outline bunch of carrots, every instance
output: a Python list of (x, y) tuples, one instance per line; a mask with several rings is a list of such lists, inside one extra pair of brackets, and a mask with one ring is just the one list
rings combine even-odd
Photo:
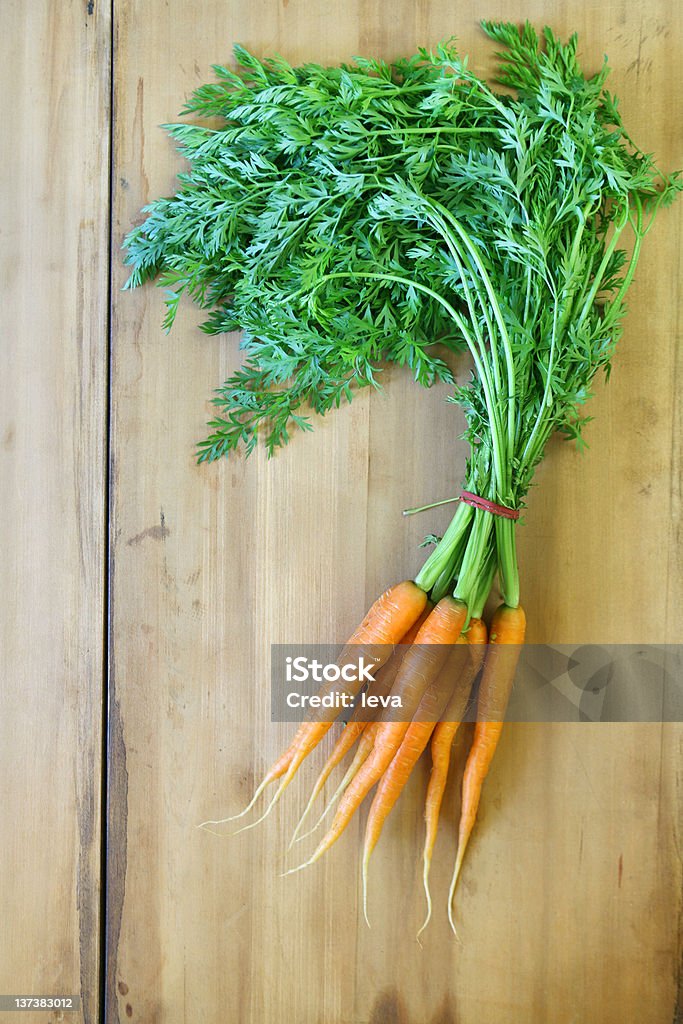
[[(422, 386), (446, 380), (466, 417), (470, 453), (455, 515), (415, 579), (392, 587), (377, 600), (347, 643), (345, 659), (365, 649), (375, 654), (374, 691), (401, 697), (401, 722), (386, 712), (371, 722), (354, 712), (320, 773), (296, 836), (332, 771), (355, 746), (355, 754), (328, 806), (337, 810), (309, 865), (331, 847), (373, 788), (362, 861), (365, 892), (370, 858), (386, 819), (423, 751), (431, 743), (432, 769), (425, 803), (424, 882), (430, 920), (429, 874), (454, 737), (479, 674), (474, 737), (464, 772), (458, 850), (450, 889), (449, 914), (487, 773), (498, 743), (525, 629), (516, 552), (516, 523), (549, 438), (558, 431), (582, 445), (582, 410), (598, 372), (609, 370), (641, 246), (659, 209), (671, 203), (682, 186), (680, 174), (665, 175), (624, 129), (616, 98), (605, 89), (608, 67), (586, 76), (578, 63), (576, 35), (563, 44), (547, 27), (541, 39), (530, 25), (483, 22), (484, 32), (501, 46), (495, 80), (507, 88), (500, 93), (471, 70), (450, 41), (391, 64), (363, 57), (341, 67), (292, 66), (279, 56), (264, 61), (235, 46), (237, 71), (216, 65), (217, 82), (199, 87), (185, 109), (212, 124), (167, 126), (189, 164), (176, 195), (152, 202), (125, 242), (130, 288), (155, 278), (167, 291), (166, 329), (171, 326), (183, 292), (210, 312), (202, 328), (213, 335), (241, 330), (245, 363), (217, 392), (210, 436), (199, 445), (199, 461), (213, 460), (264, 440), (269, 453), (289, 440), (292, 428), (311, 429), (307, 409), (323, 415), (377, 380), (384, 362), (407, 366)], [(269, 770), (243, 815), (271, 783), (279, 782), (266, 814), (331, 727), (326, 711), (303, 722), (289, 747)], [(470, 354), (471, 377), (458, 385), (436, 346)], [(487, 630), (481, 618), (496, 577), (503, 601)]]
[[(307, 805), (292, 838), (293, 844), (331, 772), (357, 744), (354, 758), (314, 829), (339, 799), (339, 805), (329, 828), (308, 860), (293, 871), (312, 865), (335, 843), (372, 789), (377, 786), (367, 820), (362, 862), (363, 904), (367, 920), (367, 887), (369, 862), (386, 820), (431, 739), (432, 770), (426, 796), (423, 878), (428, 910), (420, 932), (427, 926), (432, 912), (429, 875), (454, 738), (465, 713), (473, 683), (484, 666), (478, 693), (474, 738), (464, 771), (458, 850), (448, 898), (449, 921), (454, 929), (453, 897), (478, 808), (482, 787), (496, 749), (526, 625), (523, 608), (501, 605), (494, 614), (489, 635), (482, 618), (469, 616), (466, 604), (448, 595), (432, 605), (426, 592), (415, 581), (404, 581), (388, 589), (378, 598), (346, 644), (341, 658), (357, 659), (362, 651), (371, 654), (375, 668), (370, 690), (375, 695), (397, 695), (402, 711), (400, 721), (385, 711), (377, 722), (358, 708), (344, 728), (318, 776)], [(249, 812), (268, 785), (280, 779), (278, 788), (257, 824), (270, 812), (299, 769), (330, 729), (333, 719), (321, 712), (303, 721), (288, 748), (269, 769), (246, 808), (231, 821)], [(362, 683), (348, 683), (343, 692), (356, 697)], [(318, 695), (329, 694), (336, 684), (327, 683)]]

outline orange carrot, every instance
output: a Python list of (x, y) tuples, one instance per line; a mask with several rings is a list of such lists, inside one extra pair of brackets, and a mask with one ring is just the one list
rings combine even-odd
[(353, 759), (337, 788), (327, 802), (324, 809), (313, 828), (300, 837), (302, 839), (316, 831), (348, 786), (358, 773), (364, 763), (372, 752), (379, 725), (378, 720), (367, 724), (366, 728), (362, 734)]
[(514, 608), (502, 604), (494, 614), (491, 626), (489, 644), (479, 691), (474, 739), (467, 759), (462, 786), (462, 799), (457, 856), (449, 892), (448, 907), (449, 922), (455, 932), (452, 910), (453, 898), (468, 842), (475, 822), (483, 784), (493, 758), (503, 727), (503, 721), (513, 682), (521, 645), (524, 641), (526, 622), (524, 611), (519, 606)]
[(402, 703), (402, 715), (406, 721), (384, 720), (378, 723), (372, 752), (345, 792), (330, 828), (305, 866), (314, 862), (338, 839), (367, 794), (380, 778), (395, 754), (428, 686), (441, 670), (451, 647), (456, 642), (464, 623), (467, 611), (463, 603), (447, 596), (441, 600), (431, 612), (405, 656), (392, 694), (400, 696)]
[[(339, 666), (359, 662), (358, 644), (367, 649), (377, 670), (389, 657), (394, 647), (420, 616), (427, 602), (427, 594), (412, 581), (407, 580), (395, 585), (385, 591), (375, 602), (348, 641), (338, 661)], [(320, 706), (301, 724), (288, 748), (269, 769), (246, 808), (238, 814), (219, 821), (209, 821), (202, 824), (217, 824), (244, 816), (254, 805), (259, 796), (270, 782), (281, 777), (280, 785), (262, 817), (254, 825), (259, 823), (268, 814), (291, 781), (303, 760), (317, 745), (331, 727), (332, 721), (321, 720), (329, 716), (329, 710)], [(320, 697), (339, 690), (338, 682), (330, 681), (321, 688)], [(345, 684), (344, 691), (354, 697), (360, 688), (360, 680)]]
[[(293, 834), (290, 846), (295, 842), (316, 798), (319, 794), (332, 771), (337, 766), (377, 715), (380, 708), (374, 710), (359, 706), (343, 730), (319, 775), (314, 786), (306, 806)], [(431, 602), (427, 601), (425, 608), (418, 619), (401, 639), (400, 646), (375, 676), (368, 689), (368, 693), (375, 696), (385, 697), (389, 695), (408, 645), (412, 644), (422, 624), (431, 610), (432, 606)], [(341, 784), (316, 825), (311, 831), (315, 831), (327, 812), (355, 773), (346, 774)], [(355, 758), (353, 767), (359, 768), (372, 747), (371, 743), (368, 750), (364, 750), (356, 765)]]
[(399, 797), (428, 742), (441, 715), (447, 706), (453, 703), (457, 694), (460, 698), (458, 706), (464, 711), (473, 678), (467, 671), (470, 658), (466, 640), (461, 634), (442, 670), (425, 691), (415, 716), (409, 724), (398, 749), (380, 781), (371, 806), (366, 826), (362, 868), (363, 902), (364, 911), (367, 921), (367, 883), (369, 860), (378, 841), (385, 821)]
[(328, 801), (323, 812), (313, 828), (301, 837), (302, 839), (316, 831), (319, 826), (332, 808), (358, 773), (360, 769), (372, 752), (380, 722), (375, 721), (368, 724), (361, 737), (353, 759), (347, 771), (332, 796)]
[(432, 766), (425, 802), (425, 816), (426, 830), (423, 854), (423, 883), (427, 904), (426, 916), (417, 936), (425, 929), (431, 917), (432, 906), (429, 885), (429, 875), (432, 857), (437, 834), (440, 811), (448, 775), (452, 744), (460, 724), (471, 687), (480, 669), (484, 657), (487, 632), (484, 622), (480, 619), (471, 619), (467, 633), (457, 641), (469, 644), (471, 656), (466, 668), (466, 677), (463, 681), (463, 685), (455, 690), (441, 720), (434, 729), (431, 746)]

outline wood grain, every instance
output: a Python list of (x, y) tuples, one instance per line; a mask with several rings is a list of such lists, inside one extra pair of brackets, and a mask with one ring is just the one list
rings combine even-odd
[[(3, 365), (0, 380), (0, 737), (0, 988), (1, 994), (81, 995), (83, 1010), (68, 1020), (95, 1021), (99, 1011), (101, 790), (105, 544), (105, 464), (109, 235), (109, 135), (110, 21), (107, 9), (81, 3), (58, 5), (38, 0), (30, 3), (2, 3), (0, 17), (5, 44), (0, 72), (4, 158), (0, 167), (0, 238)], [(24, 1021), (55, 1021), (51, 1012), (21, 1014)]]
[[(261, 456), (197, 468), (192, 445), (202, 434), (211, 391), (237, 363), (236, 338), (207, 339), (196, 330), (197, 314), (186, 305), (170, 338), (161, 335), (161, 296), (152, 289), (119, 295), (125, 272), (115, 264), (113, 403), (112, 761), (111, 766), (108, 1023), (238, 1020), (244, 1024), (479, 1024), (680, 1021), (681, 819), (681, 726), (510, 726), (489, 779), (458, 902), (461, 944), (451, 940), (442, 906), (421, 950), (413, 938), (423, 912), (417, 859), (426, 769), (419, 770), (388, 825), (372, 867), (371, 931), (360, 922), (358, 902), (359, 825), (349, 829), (328, 859), (306, 873), (280, 879), (285, 847), (315, 766), (261, 828), (221, 840), (194, 826), (240, 808), (291, 730), (269, 724), (269, 644), (328, 639), (346, 633), (382, 586), (418, 569), (420, 536), (446, 524), (447, 508), (406, 523), (401, 508), (452, 494), (463, 472), (462, 422), (438, 391), (420, 393), (404, 374), (391, 372), (386, 395), (361, 395), (269, 463)], [(524, 596), (534, 641), (681, 641), (680, 486), (680, 250), (683, 204), (663, 215), (644, 253), (610, 387), (595, 390), (587, 456), (554, 443), (538, 478), (520, 540)], [(478, 5), (357, 2), (205, 3), (200, 6), (117, 0), (115, 8), (114, 240), (120, 239), (146, 200), (173, 190), (178, 158), (157, 125), (169, 120), (237, 40), (263, 54), (278, 50), (291, 60), (337, 61), (359, 51), (390, 58), (456, 33), (477, 68), (490, 68), (491, 54), (476, 27)], [(540, 4), (506, 4), (506, 16), (579, 32), (584, 61), (597, 69), (606, 50), (613, 66), (612, 84), (635, 136), (669, 168), (683, 163), (678, 122), (683, 86), (679, 63), (682, 28), (673, 3)], [(444, 836), (437, 847), (433, 890), (444, 894), (454, 843)], [(454, 831), (457, 806), (453, 800), (445, 819)], [(459, 739), (460, 762), (470, 735)]]

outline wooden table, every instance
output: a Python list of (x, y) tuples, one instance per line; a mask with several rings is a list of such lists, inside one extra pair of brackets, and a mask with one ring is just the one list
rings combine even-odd
[[(282, 1024), (666, 1024), (683, 1020), (681, 985), (681, 725), (510, 725), (489, 778), (458, 901), (461, 942), (452, 940), (441, 904), (421, 949), (413, 937), (423, 909), (417, 858), (426, 767), (417, 771), (374, 856), (368, 931), (358, 907), (358, 823), (318, 867), (281, 879), (286, 844), (314, 765), (262, 828), (218, 840), (195, 825), (239, 807), (292, 730), (269, 723), (269, 643), (324, 640), (346, 633), (382, 586), (418, 570), (420, 536), (446, 524), (447, 508), (407, 522), (399, 510), (450, 494), (463, 472), (462, 422), (440, 388), (425, 394), (401, 372), (388, 373), (386, 394), (362, 394), (268, 463), (262, 454), (198, 468), (192, 447), (203, 431), (211, 392), (239, 362), (234, 338), (208, 339), (197, 330), (198, 314), (185, 304), (170, 338), (160, 332), (161, 295), (152, 288), (121, 294), (120, 240), (146, 201), (173, 189), (178, 157), (158, 124), (172, 120), (188, 95), (239, 40), (259, 53), (332, 63), (362, 53), (392, 58), (455, 33), (477, 69), (491, 69), (491, 49), (477, 29), (478, 5), (283, 0), (249, 3), (92, 0), (4, 4), (2, 214), (3, 371), (0, 375), (0, 811), (0, 994), (81, 994), (78, 1014), (26, 1013), (21, 1021)], [(596, 385), (587, 456), (554, 442), (531, 495), (519, 550), (531, 641), (681, 642), (681, 203), (677, 203), (646, 241), (610, 386)], [(668, 168), (683, 165), (681, 138), (683, 21), (673, 0), (552, 4), (505, 4), (505, 16), (578, 33), (584, 64), (597, 69), (605, 50), (613, 67), (611, 83), (635, 137)], [(433, 869), (435, 895), (447, 887), (454, 842), (441, 838)], [(457, 808), (453, 799), (444, 819), (453, 834)]]

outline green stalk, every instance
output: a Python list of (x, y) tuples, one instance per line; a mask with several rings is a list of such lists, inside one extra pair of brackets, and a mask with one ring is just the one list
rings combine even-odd
[(491, 590), (496, 570), (496, 556), (495, 547), (491, 546), (485, 561), (480, 578), (479, 590), (475, 591), (469, 610), (469, 618), (481, 618)]
[(611, 303), (603, 321), (603, 328), (609, 324), (619, 315), (623, 298), (631, 283), (638, 262), (642, 240), (645, 233), (642, 228), (643, 216), (642, 203), (637, 195), (635, 199), (637, 211), (636, 223), (633, 227), (635, 236), (634, 245), (628, 268), (618, 292), (614, 299)]
[[(455, 240), (443, 222), (443, 218), (432, 215), (429, 219), (443, 237), (456, 264), (461, 279), (470, 316), (471, 325), (477, 339), (484, 364), (488, 367), (486, 346), (475, 310), (472, 295), (463, 264), (463, 260), (468, 264), (468, 268), (482, 311), (490, 338), (494, 335), (493, 326), (485, 299), (483, 298), (471, 265), (464, 255), (460, 252)], [(501, 383), (498, 361), (495, 357), (491, 362), (491, 368), (493, 372), (493, 383), (496, 391), (500, 391)], [(428, 205), (440, 207), (440, 205), (426, 199)], [(491, 347), (491, 353), (495, 356), (495, 348)]]
[(469, 608), (477, 595), (481, 584), (482, 573), (485, 566), (493, 524), (493, 515), (481, 509), (475, 509), (473, 522), (454, 594), (456, 598), (463, 601)]
[(443, 597), (453, 592), (460, 569), (469, 538), (469, 533), (465, 532), (459, 539), (452, 553), (451, 560), (439, 576), (430, 591), (430, 598), (435, 604)]
[[(446, 217), (463, 241), (478, 271), (489, 298), (499, 330), (505, 359), (507, 375), (507, 419), (508, 427), (506, 468), (511, 467), (514, 446), (516, 414), (515, 405), (516, 394), (514, 358), (506, 324), (492, 283), (477, 249), (469, 235), (458, 221), (446, 207), (441, 207)], [(510, 484), (507, 475), (501, 482), (501, 501), (509, 500), (509, 490)], [(493, 336), (491, 342), (492, 353), (495, 348)]]
[(440, 574), (430, 592), (430, 599), (435, 605), (444, 597), (448, 595), (453, 590), (454, 575), (449, 566)]
[(533, 449), (533, 443), (547, 415), (550, 404), (552, 374), (554, 370), (554, 363), (557, 334), (557, 321), (558, 309), (557, 296), (554, 295), (553, 325), (544, 390), (537, 417), (530, 435), (523, 452), (520, 464), (524, 467), (527, 452)]
[(367, 130), (364, 135), (374, 135), (378, 136), (402, 134), (410, 134), (417, 133), (421, 135), (425, 134), (446, 132), (450, 134), (476, 135), (479, 134), (491, 134), (491, 129), (486, 127), (468, 127), (448, 126), (447, 125), (435, 127), (399, 127), (383, 130)]
[(428, 593), (435, 586), (436, 582), (445, 571), (450, 571), (449, 580), (454, 574), (454, 557), (459, 542), (469, 528), (475, 510), (464, 502), (460, 502), (457, 510), (442, 539), (429, 556), (415, 579), (415, 583)]
[(495, 531), (499, 579), (504, 601), (510, 607), (517, 607), (519, 603), (519, 575), (516, 550), (516, 521), (503, 516), (495, 516)]
[[(623, 219), (615, 224), (612, 238), (595, 273), (592, 286), (585, 300), (576, 324), (577, 328), (582, 324), (591, 308), (598, 292), (607, 266), (615, 250), (621, 235), (629, 219), (629, 208), (627, 199)], [(624, 292), (622, 287), (620, 295)]]
[(424, 505), (403, 510), (403, 514), (405, 517), (448, 504), (451, 504), (459, 500), (458, 496), (453, 497), (441, 500)]
[(523, 463), (520, 460), (520, 466), (518, 472), (519, 491), (525, 494), (531, 482), (533, 474), (533, 469), (537, 463), (554, 429), (552, 421), (546, 417), (533, 447), (530, 448)]
[(501, 379), (499, 363), (496, 350), (493, 345), (494, 329), (486, 299), (482, 292), (473, 264), (460, 249), (450, 232), (444, 224), (444, 217), (454, 224), (454, 220), (447, 209), (441, 204), (425, 197), (425, 201), (442, 214), (438, 219), (431, 217), (432, 223), (439, 229), (446, 242), (458, 268), (465, 293), (471, 320), (482, 350), (482, 358), (486, 359), (486, 349), (472, 301), (470, 289), (462, 263), (466, 263), (480, 304), (491, 343), (491, 362), (496, 390), (501, 391)]

